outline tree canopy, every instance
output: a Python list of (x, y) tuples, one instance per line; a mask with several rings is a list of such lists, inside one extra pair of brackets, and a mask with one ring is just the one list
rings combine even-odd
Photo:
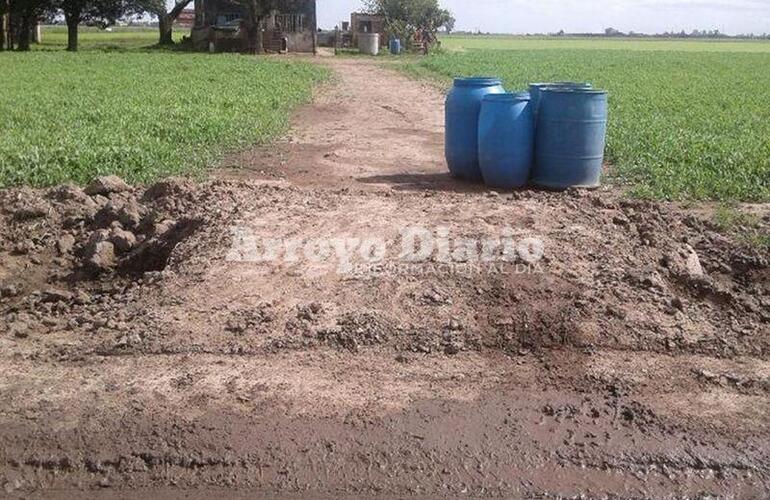
[(454, 27), (454, 19), (449, 11), (440, 7), (438, 0), (365, 0), (365, 6), (368, 12), (385, 16), (388, 31), (392, 34), (401, 37), (408, 45), (415, 38), (419, 38), (426, 46), (426, 51), (436, 39), (436, 34), (440, 28), (447, 26)]
[(68, 30), (68, 43), (67, 50), (76, 51), (78, 47), (78, 25), (82, 23), (97, 24), (108, 27), (134, 7), (127, 0), (52, 0), (51, 9), (60, 10), (64, 15)]

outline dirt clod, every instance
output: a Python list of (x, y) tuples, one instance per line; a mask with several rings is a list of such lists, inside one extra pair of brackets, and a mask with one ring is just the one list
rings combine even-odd
[(105, 196), (114, 193), (120, 193), (130, 191), (131, 187), (123, 180), (121, 178), (113, 175), (99, 177), (93, 180), (84, 190), (85, 194), (93, 196), (98, 195)]
[(41, 200), (37, 200), (34, 202), (28, 202), (20, 205), (13, 210), (13, 216), (16, 221), (26, 221), (44, 217), (48, 212), (49, 206)]
[(58, 239), (56, 244), (59, 255), (66, 255), (71, 254), (75, 245), (76, 241), (74, 236), (70, 234), (64, 234)]
[(41, 299), (42, 302), (58, 303), (59, 302), (69, 302), (72, 298), (72, 294), (64, 290), (53, 288), (48, 288), (42, 292)]
[(110, 241), (95, 240), (97, 241), (91, 241), (85, 249), (83, 257), (83, 262), (85, 266), (91, 270), (98, 272), (108, 271), (116, 266), (116, 259), (115, 246)]
[(154, 184), (147, 189), (143, 196), (143, 201), (150, 201), (175, 196), (180, 197), (185, 195), (194, 190), (194, 186), (189, 180), (182, 178), (169, 178)]
[(18, 320), (10, 324), (9, 331), (13, 337), (20, 339), (26, 339), (29, 335), (30, 327), (28, 323), (22, 320)]
[(132, 232), (124, 230), (119, 227), (114, 227), (110, 229), (109, 240), (114, 246), (116, 251), (121, 254), (128, 252), (136, 246), (137, 242), (137, 238)]

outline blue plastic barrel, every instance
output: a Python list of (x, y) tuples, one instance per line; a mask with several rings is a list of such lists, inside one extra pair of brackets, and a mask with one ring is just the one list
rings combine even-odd
[(395, 55), (399, 55), (401, 52), (401, 40), (397, 38), (394, 38), (390, 40), (390, 50), (391, 54)]
[(534, 120), (529, 93), (515, 93), (513, 94), (490, 94), (484, 97), (480, 113), (478, 138), (479, 150), (479, 162), (484, 181), (488, 186), (505, 189), (511, 189), (525, 186), (529, 180), (533, 162), (535, 133)]
[(529, 85), (529, 89), (530, 93), (534, 116), (537, 117), (539, 110), (539, 105), (541, 97), (541, 93), (544, 88), (555, 88), (578, 89), (591, 89), (593, 84), (582, 82), (550, 82), (548, 83), (533, 83)]
[(478, 160), (478, 123), (482, 100), (487, 94), (501, 94), (505, 92), (500, 79), (485, 77), (455, 79), (453, 88), (449, 93), (446, 100), (445, 115), (445, 155), (449, 170), (453, 176), (470, 180), (483, 181)]
[(532, 178), (533, 183), (545, 187), (557, 189), (565, 189), (571, 187), (598, 187), (600, 183), (606, 137), (608, 106), (608, 92), (598, 90), (546, 88), (542, 90), (536, 133), (535, 156), (536, 160)]

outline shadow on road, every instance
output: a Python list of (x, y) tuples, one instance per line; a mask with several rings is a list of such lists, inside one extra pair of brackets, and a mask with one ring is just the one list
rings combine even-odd
[(476, 183), (452, 177), (449, 173), (398, 173), (400, 174), (380, 175), (359, 178), (357, 181), (366, 184), (390, 184), (395, 190), (404, 191), (429, 191), (446, 192), (469, 193), (483, 193), (490, 190), (481, 183)]

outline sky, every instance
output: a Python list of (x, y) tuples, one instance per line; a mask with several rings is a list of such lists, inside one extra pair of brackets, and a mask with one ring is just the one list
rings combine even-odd
[[(654, 33), (698, 29), (717, 30), (728, 34), (757, 33), (770, 33), (770, 0), (440, 0), (441, 4), (452, 12), (457, 20), (456, 29), (498, 33), (547, 33), (562, 30), (569, 32), (602, 32), (609, 26), (625, 32)], [(318, 0), (319, 27), (331, 29), (342, 20), (349, 20), (351, 12), (361, 10), (361, 0)]]

